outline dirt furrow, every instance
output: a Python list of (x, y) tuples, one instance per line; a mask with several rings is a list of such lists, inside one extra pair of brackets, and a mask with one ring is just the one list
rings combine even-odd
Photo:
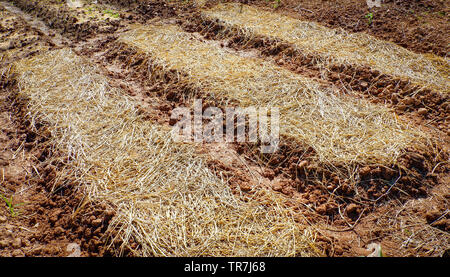
[[(279, 191), (297, 200), (292, 202), (291, 205), (303, 207), (302, 205), (313, 205), (312, 214), (316, 214), (314, 219), (318, 220), (316, 211), (324, 215), (331, 215), (332, 220), (336, 220), (336, 227), (340, 224), (347, 226), (345, 222), (340, 220), (337, 214), (339, 205), (329, 201), (330, 191), (334, 194), (333, 189), (338, 188), (338, 193), (342, 193), (341, 186), (339, 180), (334, 186), (332, 181), (327, 187), (328, 191), (321, 188), (317, 189), (317, 186), (304, 186), (304, 180), (308, 184), (310, 180), (315, 183), (321, 178), (328, 175), (323, 173), (320, 169), (316, 175), (313, 167), (309, 167), (309, 173), (302, 168), (297, 169), (297, 165), (302, 161), (288, 159), (302, 156), (307, 160), (307, 154), (305, 157), (305, 152), (300, 150), (296, 152), (291, 150), (296, 146), (286, 147), (290, 155), (278, 157), (274, 159), (272, 166), (260, 169), (260, 173), (267, 179), (272, 180), (271, 184), (275, 190)], [(169, 99), (175, 97), (169, 101), (169, 106), (175, 107), (182, 97), (185, 88), (177, 88), (164, 86), (163, 81), (153, 85), (149, 80), (147, 68), (151, 67), (151, 63), (147, 57), (135, 49), (129, 47), (121, 43), (117, 44), (113, 38), (111, 40), (112, 45), (105, 48), (114, 49), (106, 55), (106, 64), (118, 62), (134, 79), (138, 79), (148, 90), (149, 95), (154, 94), (162, 96), (166, 94), (160, 94), (161, 89), (169, 92)], [(363, 172), (369, 172), (367, 182), (372, 183), (386, 174), (383, 168), (375, 167), (364, 168)], [(231, 176), (237, 177), (242, 170), (234, 170), (220, 161), (212, 161), (213, 166), (218, 167), (223, 171), (229, 171)], [(358, 205), (351, 205), (349, 216), (355, 219), (359, 215), (367, 211)], [(237, 151), (248, 158), (255, 158), (252, 153), (248, 153), (249, 145), (237, 146)], [(418, 160), (414, 150), (412, 150), (411, 157), (405, 157), (406, 164), (403, 168), (411, 168), (412, 164), (408, 161)], [(306, 179), (299, 182), (298, 179), (294, 181), (289, 180), (293, 176), (302, 176)], [(438, 172), (434, 172), (429, 177), (437, 182), (437, 175), (431, 176)], [(280, 164), (280, 160), (289, 165), (284, 167)], [(244, 187), (248, 177), (243, 177), (244, 184), (241, 183)], [(163, 104), (161, 110), (165, 110), (169, 107)], [(346, 190), (350, 187), (343, 185), (342, 189)], [(102, 44), (98, 49), (102, 49), (106, 46)], [(304, 208), (300, 208), (303, 214), (305, 214)], [(347, 191), (352, 196), (352, 189)], [(379, 189), (386, 191), (388, 187)], [(279, 180), (280, 176), (285, 177)], [(174, 93), (174, 89), (179, 92)], [(286, 176), (291, 176), (286, 180)], [(414, 186), (406, 185), (410, 188)], [(300, 194), (298, 193), (300, 187)], [(382, 193), (377, 195), (384, 195)], [(179, 90), (181, 89), (181, 95)]]
[(70, 7), (64, 3), (62, 4), (58, 1), (53, 0), (39, 1), (15, 0), (11, 3), (13, 3), (22, 10), (40, 18), (51, 28), (58, 30), (66, 35), (70, 35), (75, 39), (83, 39), (101, 33), (112, 33), (117, 29), (120, 24), (120, 18), (116, 12), (108, 10), (104, 7), (96, 5), (85, 5), (82, 10)]

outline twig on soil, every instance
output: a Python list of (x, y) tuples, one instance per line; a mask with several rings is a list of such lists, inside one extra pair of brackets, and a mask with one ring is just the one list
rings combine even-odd
[(389, 194), (390, 191), (402, 176), (401, 173), (401, 171), (399, 171), (399, 176), (389, 188), (388, 190), (376, 199), (374, 200), (372, 200), (368, 199), (373, 202), (378, 202), (380, 199)]
[(306, 9), (301, 7), (301, 5), (299, 5), (295, 8), (293, 9), (299, 12), (302, 11), (300, 10), (306, 11), (310, 13), (313, 13), (313, 11)]
[(434, 174), (434, 172), (439, 165), (443, 164), (447, 164), (449, 162), (440, 162), (436, 164), (433, 168), (431, 172), (431, 174)]
[[(354, 224), (350, 224), (345, 218), (342, 213), (340, 207), (340, 205), (338, 205), (338, 210), (339, 214), (344, 221), (349, 227), (350, 228), (342, 229), (337, 229), (325, 228), (326, 230), (336, 232), (343, 232), (354, 231), (354, 229), (359, 222), (359, 221), (366, 210), (366, 208), (363, 209)], [(359, 236), (360, 236), (356, 231), (354, 232)]]

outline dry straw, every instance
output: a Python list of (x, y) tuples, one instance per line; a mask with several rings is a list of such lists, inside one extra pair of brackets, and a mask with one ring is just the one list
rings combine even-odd
[(177, 26), (172, 25), (148, 26), (137, 25), (132, 27), (130, 31), (121, 36), (120, 40), (149, 56), (152, 62), (151, 77), (156, 78), (168, 72), (174, 71), (182, 74), (175, 75), (178, 83), (188, 83), (221, 105), (233, 104), (241, 107), (256, 106), (278, 107), (280, 111), (280, 132), (283, 137), (311, 146), (315, 151), (320, 162), (332, 164), (394, 163), (398, 156), (402, 154), (405, 148), (421, 140), (422, 135), (400, 122), (394, 113), (382, 106), (376, 106), (365, 101), (346, 96), (338, 96), (335, 92), (320, 87), (318, 82), (298, 75), (260, 59), (240, 56), (214, 44), (201, 42), (192, 34), (184, 32)]
[(129, 246), (132, 238), (139, 246), (131, 252), (139, 256), (314, 256), (319, 255), (313, 243), (312, 233), (294, 222), (290, 210), (281, 205), (281, 199), (267, 191), (261, 191), (253, 198), (242, 201), (233, 195), (227, 183), (208, 169), (202, 157), (196, 155), (192, 145), (176, 143), (172, 140), (168, 130), (145, 121), (139, 115), (135, 103), (120, 90), (110, 87), (107, 79), (98, 70), (70, 50), (62, 49), (17, 62), (12, 70), (18, 83), (19, 95), (29, 99), (29, 117), (32, 122), (45, 122), (51, 132), (51, 144), (58, 150), (68, 154), (67, 166), (60, 169), (56, 180), (61, 184), (68, 180), (75, 181), (85, 192), (91, 201), (107, 203), (115, 209), (116, 213), (109, 230), (116, 230), (114, 240), (123, 242), (117, 253)]
[(250, 40), (255, 36), (262, 36), (284, 41), (293, 45), (303, 53), (317, 55), (325, 68), (331, 64), (337, 64), (366, 65), (383, 73), (402, 78), (406, 78), (418, 85), (431, 88), (443, 93), (450, 93), (449, 82), (449, 69), (450, 65), (447, 59), (428, 54), (418, 54), (407, 50), (393, 43), (379, 40), (365, 33), (349, 33), (342, 29), (330, 29), (314, 22), (303, 21), (250, 6), (233, 3), (217, 4), (210, 9), (202, 11), (202, 15), (208, 20), (218, 20), (226, 27), (239, 30)]

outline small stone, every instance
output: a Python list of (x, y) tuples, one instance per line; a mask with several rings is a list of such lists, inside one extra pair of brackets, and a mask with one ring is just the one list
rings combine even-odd
[(100, 235), (102, 230), (102, 227), (99, 227), (96, 229), (95, 230), (93, 233), (95, 235)]
[(1, 51), (5, 51), (11, 48), (12, 48), (12, 43), (9, 41), (1, 43), (0, 44), (0, 49)]
[(245, 192), (250, 191), (251, 189), (251, 185), (248, 183), (244, 183), (244, 182), (240, 184), (240, 189)]
[(93, 221), (92, 220), (92, 225), (96, 227), (100, 226), (102, 222), (102, 220), (103, 219), (99, 218), (97, 219)]
[(14, 257), (23, 257), (25, 256), (23, 252), (21, 250), (17, 249), (13, 251), (11, 255)]
[(274, 171), (270, 169), (265, 169), (262, 174), (265, 177), (270, 179), (270, 180), (274, 179), (275, 175)]
[(289, 195), (293, 192), (293, 188), (290, 186), (284, 186), (281, 191), (282, 191), (283, 194)]
[(370, 167), (366, 166), (360, 169), (360, 175), (363, 176), (367, 176), (370, 172), (371, 171)]
[(377, 176), (380, 175), (382, 171), (380, 167), (378, 167), (374, 168), (372, 171), (371, 169), (371, 173), (373, 176)]
[(398, 103), (399, 99), (399, 95), (398, 93), (394, 93), (391, 95), (391, 99), (394, 103)]
[(417, 113), (420, 115), (426, 115), (428, 112), (426, 108), (420, 108)]
[(338, 246), (335, 246), (334, 250), (336, 255), (339, 256), (343, 254), (343, 252), (344, 252), (342, 248)]
[(383, 89), (379, 88), (381, 89), (374, 89), (372, 92), (373, 95), (382, 95), (383, 91)]
[(22, 240), (19, 238), (15, 238), (12, 244), (12, 246), (15, 248), (20, 248), (22, 245)]
[(69, 253), (68, 257), (79, 257), (81, 256), (81, 252), (80, 247), (77, 243), (71, 243), (67, 245), (67, 249), (66, 249), (70, 254)]
[(361, 84), (361, 87), (366, 88), (368, 87), (368, 83), (364, 81), (363, 81), (359, 84)]
[(449, 229), (450, 224), (450, 220), (446, 219), (441, 219), (431, 224), (431, 226), (441, 229), (445, 230)]
[(327, 208), (326, 204), (324, 204), (320, 205), (318, 208), (317, 206), (316, 212), (322, 215), (326, 214), (327, 212)]
[(356, 204), (353, 203), (349, 204), (346, 211), (347, 211), (347, 215), (350, 217), (354, 216), (359, 214), (359, 206)]
[(114, 210), (109, 209), (107, 210), (106, 210), (104, 214), (105, 214), (105, 216), (110, 218), (114, 216), (115, 214)]
[(414, 103), (414, 99), (411, 97), (405, 97), (403, 101), (402, 102), (406, 105), (412, 105), (410, 104)]
[(336, 174), (335, 176), (332, 176), (331, 180), (332, 178), (332, 183), (337, 184), (339, 184), (340, 180), (340, 179)]
[(438, 219), (442, 214), (440, 211), (436, 210), (430, 210), (432, 211), (428, 211), (425, 215), (425, 218), (427, 222), (427, 223), (431, 223)]
[(330, 74), (330, 78), (332, 81), (336, 81), (339, 80), (339, 74), (338, 74), (334, 72)]
[(0, 243), (0, 247), (1, 249), (5, 248), (9, 246), (9, 241), (5, 240), (1, 240)]
[(175, 125), (178, 121), (178, 120), (174, 118), (170, 118), (169, 123), (170, 127), (171, 126)]
[(282, 190), (282, 186), (279, 182), (275, 182), (277, 183), (272, 184), (272, 189), (276, 191), (280, 191)]
[(171, 110), (172, 109), (170, 105), (168, 104), (164, 104), (162, 105), (158, 108), (162, 111), (166, 112)]
[(397, 109), (400, 111), (405, 111), (407, 109), (407, 105), (403, 104), (401, 104), (397, 106)]
[(304, 160), (305, 161), (301, 161), (298, 166), (299, 169), (304, 168), (308, 165), (308, 161)]
[(64, 233), (64, 229), (60, 226), (59, 226), (55, 228), (55, 234), (58, 235), (63, 234)]
[(7, 218), (3, 216), (0, 216), (0, 223), (5, 223), (7, 220)]

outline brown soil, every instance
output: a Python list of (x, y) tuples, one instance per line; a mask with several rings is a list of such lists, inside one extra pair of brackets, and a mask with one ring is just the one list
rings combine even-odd
[(8, 12), (0, 6), (0, 12), (1, 16), (0, 21), (0, 66), (5, 65), (11, 62), (15, 59), (22, 58), (32, 55), (41, 50), (48, 49), (55, 45), (38, 30), (31, 27), (22, 19)]
[(65, 5), (61, 5), (60, 1), (54, 0), (37, 1), (17, 0), (11, 1), (24, 11), (33, 15), (36, 15), (49, 25), (49, 27), (60, 31), (66, 35), (70, 35), (77, 39), (83, 39), (98, 33), (113, 33), (118, 27), (120, 23), (120, 20), (112, 20), (108, 18), (106, 19), (92, 16), (86, 11), (73, 10)]
[[(228, 178), (233, 191), (251, 194), (260, 187), (268, 187), (286, 196), (286, 204), (297, 209), (297, 222), (317, 227), (319, 245), (327, 256), (357, 256), (370, 254), (364, 249), (372, 242), (381, 243), (384, 253), (390, 256), (441, 256), (449, 247), (450, 216), (448, 212), (449, 202), (449, 177), (447, 142), (443, 142), (441, 155), (437, 156), (431, 152), (418, 153), (413, 150), (401, 158), (397, 166), (390, 168), (368, 165), (359, 169), (360, 181), (353, 186), (321, 165), (312, 163), (313, 150), (297, 145), (284, 145), (277, 155), (257, 157), (252, 150), (256, 145), (220, 144), (200, 145), (198, 151), (209, 156), (209, 166), (222, 176)], [(51, 153), (45, 144), (45, 127), (32, 131), (25, 115), (25, 100), (14, 97), (14, 84), (2, 80), (0, 119), (0, 178), (4, 176), (0, 193), (14, 199), (14, 203), (26, 203), (18, 208), (19, 214), (13, 218), (6, 207), (0, 210), (0, 256), (68, 256), (67, 246), (73, 242), (80, 246), (82, 256), (114, 255), (114, 248), (108, 248), (106, 228), (114, 213), (100, 203), (84, 204), (83, 192), (68, 180), (64, 186), (53, 181), (54, 172), (63, 166), (61, 153)], [(187, 104), (193, 92), (190, 88), (148, 78), (149, 59), (135, 50), (116, 41), (119, 34), (135, 21), (157, 20), (177, 17), (181, 13), (192, 12), (188, 6), (178, 8), (156, 1), (99, 1), (121, 5), (134, 4), (132, 8), (122, 8), (120, 23), (105, 22), (104, 28), (81, 26), (74, 27), (73, 20), (77, 13), (64, 8), (51, 7), (35, 2), (13, 0), (16, 4), (45, 21), (52, 29), (56, 29), (69, 39), (71, 47), (79, 54), (98, 64), (111, 79), (111, 85), (121, 88), (141, 103), (142, 112), (148, 115), (148, 120), (170, 126), (170, 111), (177, 106)], [(360, 81), (370, 82), (375, 77), (380, 82), (383, 94), (371, 99), (388, 100), (400, 111), (392, 96), (397, 92), (399, 101), (404, 101), (408, 85), (367, 69), (337, 68), (338, 78), (345, 81), (347, 75), (358, 74), (358, 83), (346, 82), (346, 86), (366, 92)], [(439, 98), (431, 91), (424, 94), (415, 107), (416, 99), (406, 105), (404, 118), (415, 122), (419, 128), (427, 128), (425, 120), (414, 112), (425, 100), (428, 106), (435, 102), (435, 109), (425, 118), (438, 121), (435, 126), (443, 131), (429, 130), (442, 137), (448, 118), (448, 99)], [(274, 49), (272, 41), (261, 45), (251, 45), (251, 49), (257, 49), (260, 55), (301, 74), (318, 78), (314, 64), (305, 60), (296, 60), (294, 55), (289, 59), (280, 61), (278, 55), (283, 49)], [(201, 27), (194, 29), (192, 15), (177, 18), (178, 23), (191, 31), (201, 31), (210, 39), (219, 39), (214, 32)], [(55, 43), (40, 31), (30, 27), (22, 20), (23, 29), (26, 34), (38, 34), (40, 44), (52, 48)], [(239, 51), (250, 50), (240, 46), (238, 38), (223, 46)], [(16, 55), (3, 63), (3, 71), (12, 60), (33, 54), (37, 51), (22, 55)], [(324, 82), (338, 87), (338, 83), (329, 77)], [(1, 35), (8, 36), (3, 22), (0, 26)], [(366, 95), (374, 95), (373, 91), (368, 89)], [(395, 85), (391, 92), (388, 85)], [(436, 159), (443, 162), (436, 165)], [(287, 4), (282, 9), (289, 10)]]

